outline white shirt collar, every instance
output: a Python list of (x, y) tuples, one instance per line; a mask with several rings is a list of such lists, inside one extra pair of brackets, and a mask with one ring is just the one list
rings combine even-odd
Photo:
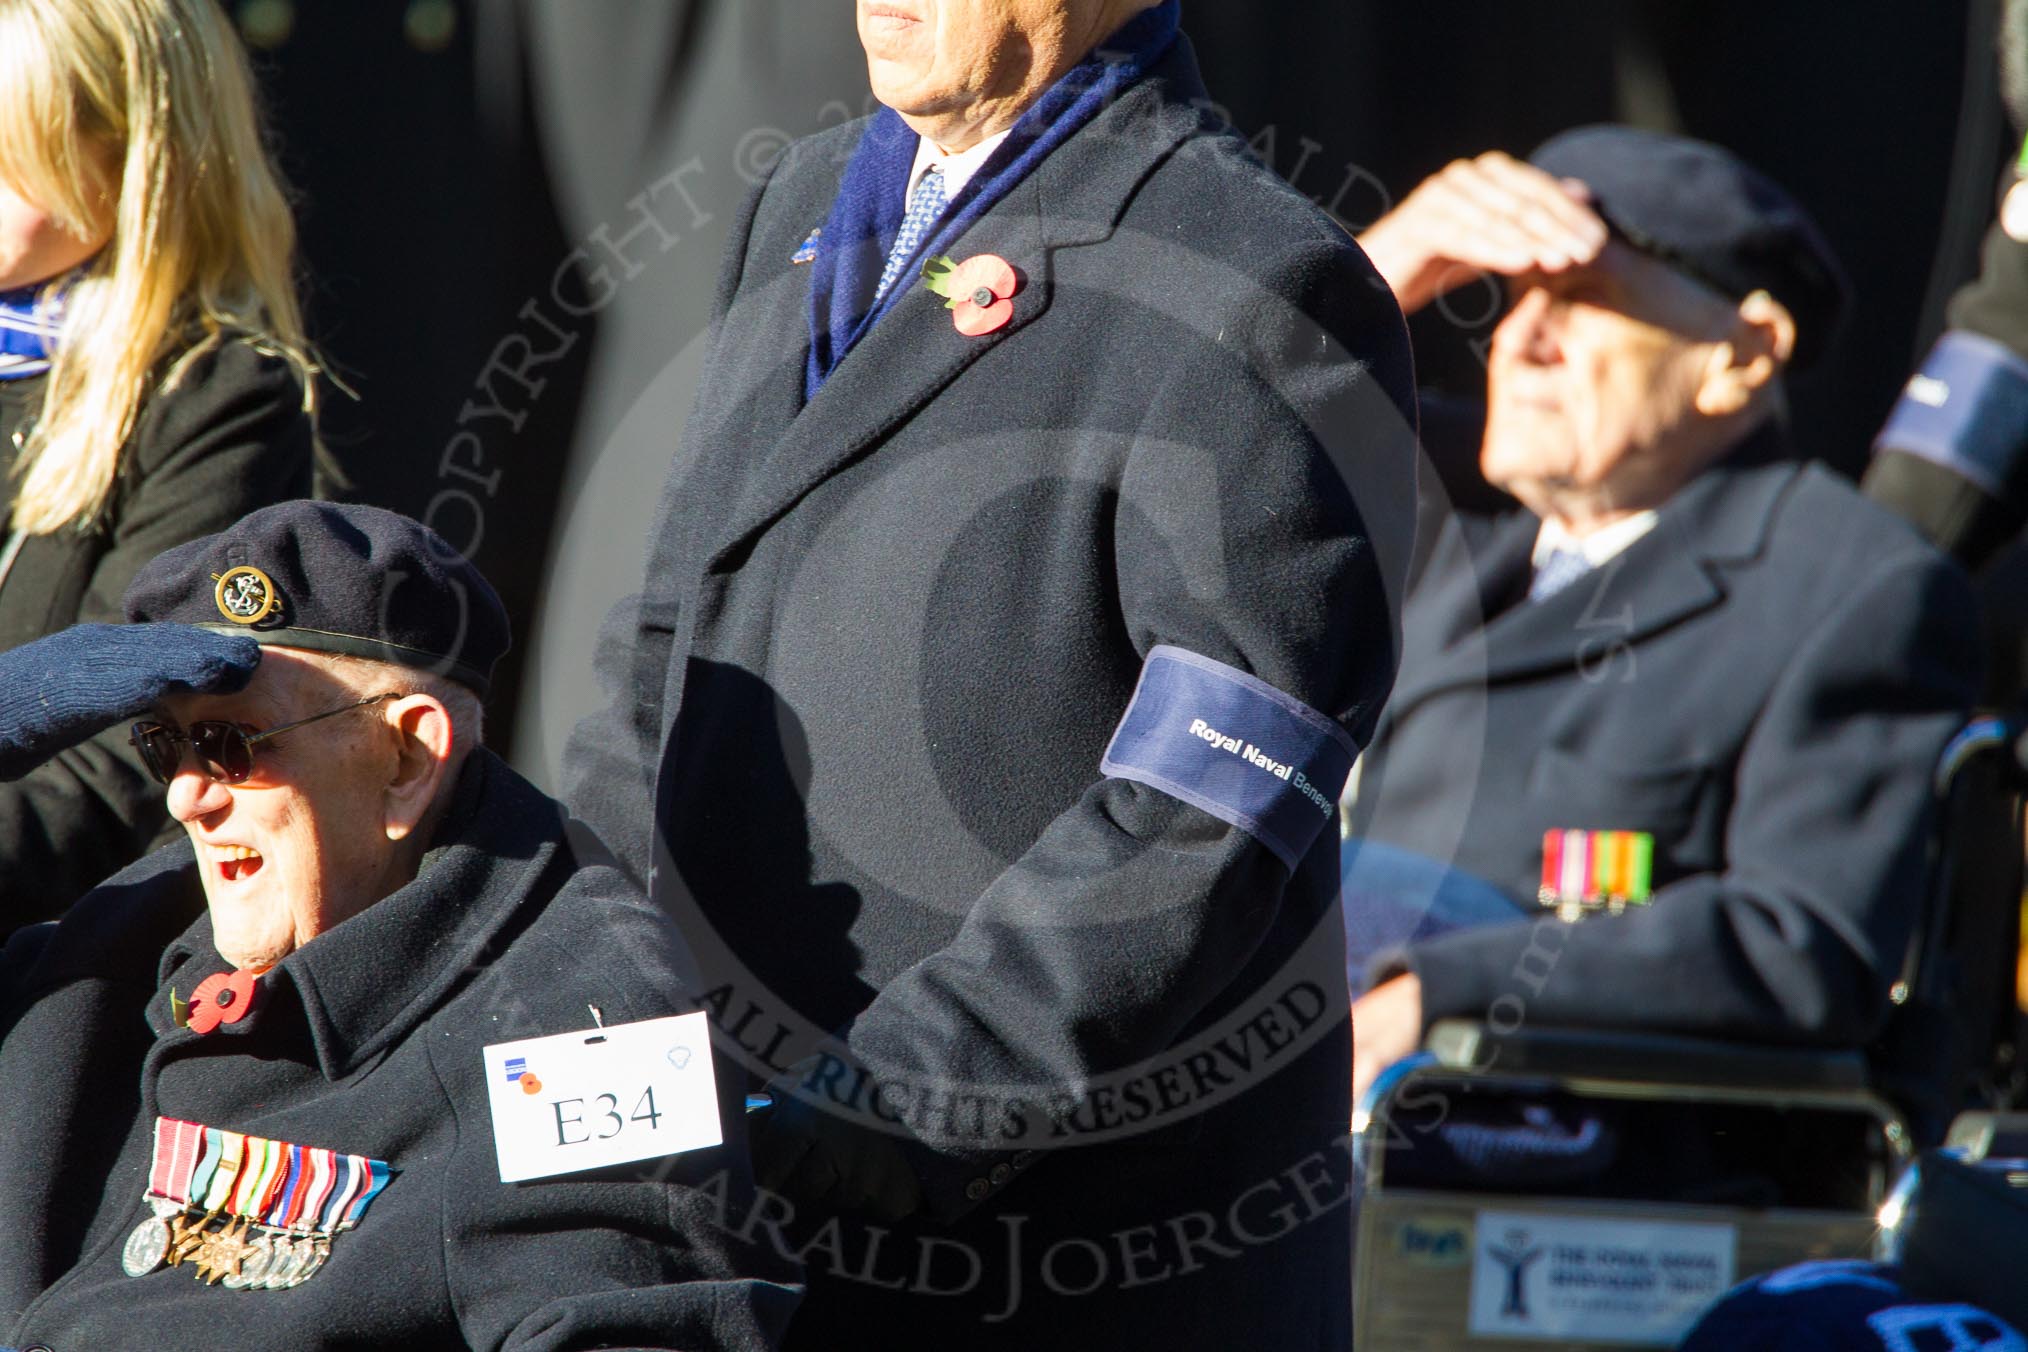
[(920, 138), (918, 150), (904, 193), (904, 209), (924, 171), (933, 165), (941, 169), (944, 179), (944, 189), (947, 201), (954, 199), (1011, 132), (1009, 128), (960, 153), (950, 154), (943, 151), (927, 138)]
[(1612, 560), (1653, 529), (1658, 519), (1655, 510), (1646, 510), (1581, 537), (1571, 534), (1559, 520), (1553, 518), (1543, 519), (1532, 556), (1533, 565), (1538, 569), (1559, 549), (1580, 553), (1589, 565), (1596, 568)]

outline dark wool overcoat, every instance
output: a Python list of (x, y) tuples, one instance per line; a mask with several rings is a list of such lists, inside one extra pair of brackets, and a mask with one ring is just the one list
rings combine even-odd
[(1421, 975), (1427, 1016), (1484, 1015), (1501, 1000), (1547, 1025), (1636, 1026), (1745, 1039), (1860, 1046), (1879, 1028), (1921, 903), (1935, 764), (1974, 699), (1981, 647), (1969, 584), (1955, 566), (1829, 471), (1791, 459), (1771, 433), (1695, 479), (1662, 507), (1656, 526), (1611, 562), (1539, 604), (1525, 600), (1539, 520), (1526, 512), (1459, 516), (1436, 535), (1410, 598), (1402, 677), (1360, 775), (1354, 830), (1459, 866), (1534, 906), (1548, 829), (1633, 830), (1655, 837), (1653, 904), (1537, 937), (1527, 925), (1463, 932), (1411, 946), (1404, 961)]
[(567, 761), (568, 801), (692, 929), (721, 1029), (760, 1076), (775, 1074), (822, 1032), (844, 1032), (862, 1068), (817, 1086), (836, 1103), (884, 1118), (916, 1145), (928, 1216), (892, 1235), (800, 1216), (778, 1235), (810, 1264), (812, 1293), (790, 1337), (809, 1346), (1343, 1348), (1348, 1320), (1346, 1169), (1349, 1063), (1332, 829), (1292, 869), (1245, 831), (1148, 786), (1101, 776), (1098, 764), (1153, 646), (1171, 643), (1253, 674), (1366, 737), (1394, 676), (1398, 594), (1413, 528), (1413, 401), (1405, 331), (1392, 297), (1346, 234), (1213, 120), (1187, 39), (1047, 159), (959, 240), (952, 257), (998, 254), (1022, 274), (1008, 325), (974, 339), (918, 280), (806, 404), (809, 271), (790, 260), (829, 211), (863, 123), (793, 145), (733, 232), (703, 389), (664, 491), (643, 593), (611, 616), (600, 660), (612, 707), (580, 728)]
[[(122, 622), (121, 597), (140, 568), (166, 549), (220, 530), (259, 507), (311, 494), (314, 433), (296, 368), (244, 339), (228, 339), (188, 359), (174, 388), (158, 390), (148, 399), (124, 448), (110, 500), (91, 525), (24, 539), (13, 565), (0, 580), (0, 650), (10, 649), (79, 623)], [(146, 773), (121, 726), (59, 755), (18, 781), (0, 785), (0, 932), (55, 916), (114, 871), (140, 857), (169, 824), (160, 787)], [(49, 377), (0, 382), (0, 478), (11, 501), (18, 452), (39, 417)]]
[[(614, 869), (576, 866), (556, 806), (483, 749), (472, 755), (419, 879), (301, 947), (265, 976), (252, 1013), (205, 1036), (172, 1023), (169, 1000), (229, 965), (217, 955), (190, 846), (166, 846), (97, 889), (60, 922), (20, 931), (0, 956), (0, 1342), (67, 1352), (135, 1347), (267, 1349), (405, 1348), (763, 1348), (772, 1346), (795, 1295), (736, 1261), (746, 1176), (741, 1115), (727, 1112), (730, 1145), (665, 1160), (664, 1178), (594, 1174), (500, 1183), (481, 1050), (487, 1044), (586, 1029), (595, 1004), (609, 1025), (685, 1011), (686, 960), (663, 920)], [(324, 1268), (291, 1290), (235, 1290), (199, 1282), (187, 1264), (131, 1278), (121, 1270), (124, 1240), (143, 1218), (156, 1115), (388, 1161), (396, 1173), (355, 1229), (336, 1236)], [(754, 1261), (779, 1274), (786, 1266), (763, 1251)]]

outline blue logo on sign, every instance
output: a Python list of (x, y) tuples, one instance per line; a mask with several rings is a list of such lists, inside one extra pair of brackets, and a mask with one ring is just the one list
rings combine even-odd
[(1546, 1250), (1543, 1246), (1528, 1247), (1530, 1236), (1528, 1230), (1516, 1228), (1508, 1231), (1505, 1237), (1505, 1247), (1488, 1246), (1486, 1254), (1505, 1269), (1508, 1281), (1505, 1297), (1500, 1313), (1503, 1318), (1527, 1319), (1531, 1316), (1527, 1305), (1525, 1279), (1528, 1268), (1545, 1255)]
[(506, 1079), (510, 1082), (519, 1081), (526, 1072), (526, 1058), (511, 1058), (505, 1064)]

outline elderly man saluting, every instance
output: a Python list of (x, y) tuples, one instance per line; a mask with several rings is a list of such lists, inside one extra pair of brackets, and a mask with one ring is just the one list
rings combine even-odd
[(423, 526), (379, 509), (296, 502), (266, 509), (154, 560), (128, 589), (128, 626), (82, 626), (8, 654), (0, 678), (0, 773), (11, 774), (122, 717), (190, 842), (162, 849), (100, 886), (58, 923), (18, 932), (0, 956), (0, 1230), (0, 1341), (60, 1349), (131, 1347), (769, 1347), (794, 1294), (739, 1270), (718, 1225), (745, 1177), (736, 1155), (711, 1148), (665, 1160), (660, 1144), (716, 1142), (740, 1117), (720, 1112), (704, 1040), (675, 1067), (680, 1024), (639, 1064), (635, 1032), (682, 1013), (687, 959), (667, 926), (611, 868), (581, 867), (564, 840), (559, 809), (480, 745), (480, 697), (509, 633), (498, 598), (480, 575)]
[[(1361, 1084), (1419, 1044), (1430, 1021), (1451, 1015), (1658, 1031), (1858, 1048), (1879, 1028), (1919, 905), (1934, 766), (1973, 698), (1979, 649), (1969, 585), (1950, 563), (1835, 475), (1801, 460), (1787, 429), (1781, 377), (1826, 350), (1846, 297), (1830, 248), (1791, 196), (1721, 147), (1607, 125), (1560, 134), (1525, 164), (1496, 153), (1455, 165), (1421, 186), (1363, 239), (1411, 310), (1482, 268), (1510, 277), (1512, 305), (1493, 336), (1480, 466), (1522, 509), (1455, 516), (1431, 537), (1407, 609), (1403, 675), (1358, 781), (1348, 914), (1378, 922), (1381, 902), (1436, 903), (1425, 921), (1364, 938), (1376, 986), (1354, 1006)], [(1403, 883), (1402, 855), (1458, 869), (1443, 885)]]
[(1215, 123), (1173, 0), (860, 0), (859, 28), (883, 112), (789, 148), (735, 229), (702, 393), (667, 481), (643, 595), (615, 612), (600, 659), (612, 704), (575, 736), (565, 785), (570, 803), (694, 930), (716, 1024), (775, 1098), (755, 1127), (755, 1160), (780, 1240), (812, 1273), (791, 1346), (1341, 1348), (1347, 1343), (1346, 1036), (1332, 800), (1391, 683), (1412, 508), (1412, 392), (1404, 329), (1394, 302), (1347, 236)]

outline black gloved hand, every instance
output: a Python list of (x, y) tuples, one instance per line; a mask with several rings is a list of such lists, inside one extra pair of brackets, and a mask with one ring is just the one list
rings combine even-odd
[(260, 660), (260, 647), (251, 637), (216, 633), (190, 625), (161, 622), (135, 625), (82, 624), (0, 654), (0, 780), (16, 780), (60, 752), (121, 721), (145, 714), (167, 695), (183, 693), (229, 693), (245, 688)]
[(891, 1224), (919, 1211), (922, 1203), (921, 1185), (895, 1138), (874, 1125), (829, 1111), (798, 1091), (808, 1062), (770, 1087), (774, 1104), (751, 1117), (750, 1139), (757, 1184), (798, 1206), (858, 1214), (877, 1222)]

